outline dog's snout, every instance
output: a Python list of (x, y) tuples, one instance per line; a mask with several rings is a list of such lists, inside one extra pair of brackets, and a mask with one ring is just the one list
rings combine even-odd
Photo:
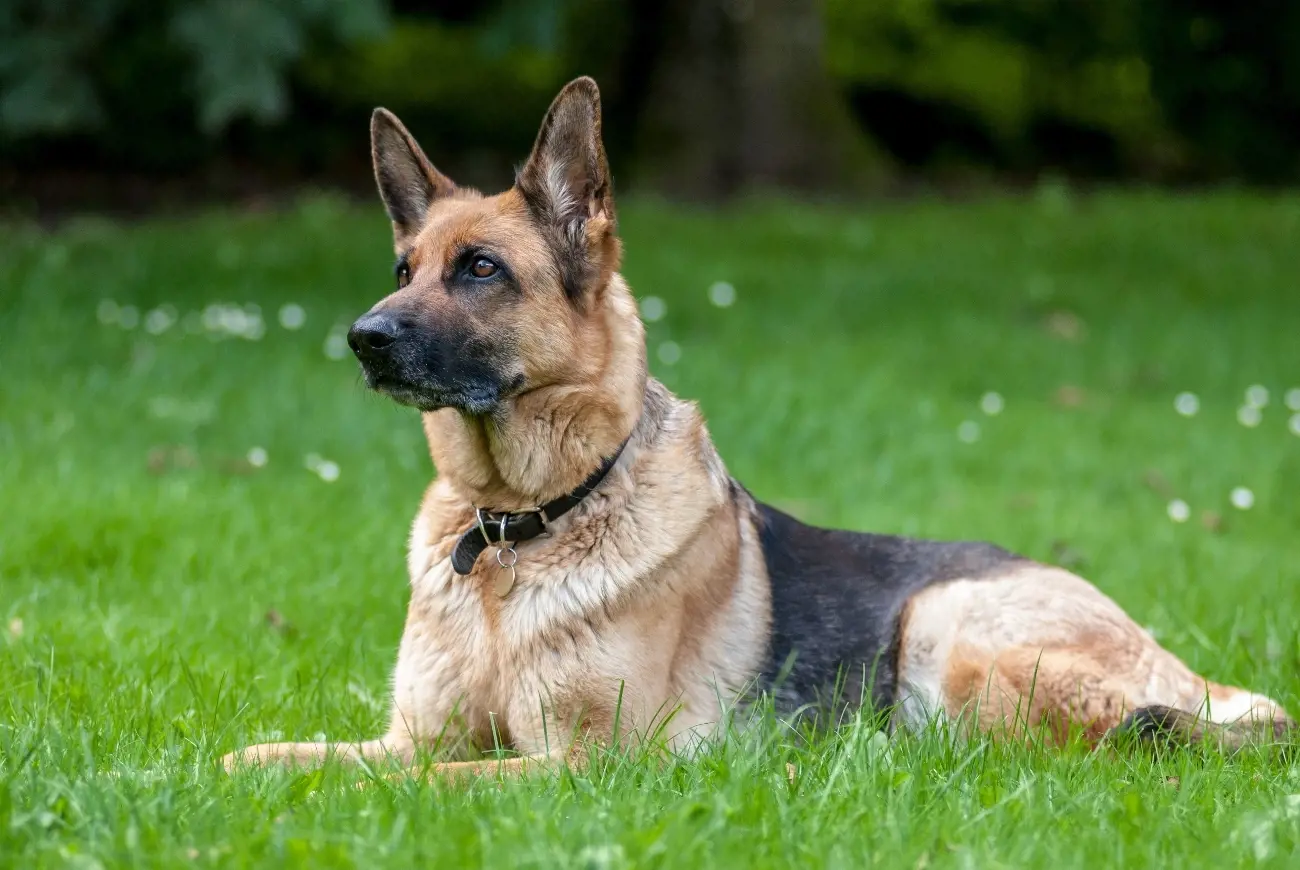
[(366, 359), (384, 351), (396, 341), (402, 329), (402, 325), (396, 317), (386, 312), (375, 312), (363, 316), (356, 321), (348, 332), (347, 340), (350, 347), (359, 358)]

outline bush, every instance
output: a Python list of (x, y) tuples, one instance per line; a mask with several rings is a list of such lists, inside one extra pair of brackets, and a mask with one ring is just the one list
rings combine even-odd
[(1271, 181), (1300, 179), (1300, 4), (1287, 1), (1222, 4), (1211, 0), (1149, 0), (1136, 4), (1142, 51), (1153, 60), (1151, 87), (1171, 128), (1182, 135), (1211, 170)]
[[(0, 3), (0, 154), (10, 170), (89, 163), (99, 169), (192, 170), (232, 156), (257, 165), (310, 171), (364, 160), (364, 119), (373, 105), (384, 104), (402, 114), (443, 162), (475, 164), (526, 149), (547, 103), (563, 80), (579, 72), (599, 75), (609, 103), (604, 132), (621, 163), (647, 165), (648, 91), (668, 64), (691, 64), (673, 51), (689, 34), (663, 31), (665, 4), (654, 0), (504, 0), (478, 4), (442, 0), (9, 0)], [(951, 165), (1028, 173), (1050, 168), (1091, 175), (1168, 178), (1233, 176), (1268, 181), (1300, 180), (1300, 3), (1268, 2), (1228, 5), (1209, 0), (823, 0), (826, 62), (868, 132), (904, 165), (929, 171)], [(709, 0), (731, 16), (780, 14), (764, 4)]]
[(166, 152), (175, 145), (182, 154), (194, 150), (194, 133), (217, 134), (241, 118), (264, 124), (282, 120), (290, 113), (288, 70), (309, 50), (348, 44), (381, 35), (388, 25), (384, 0), (156, 0), (150, 4), (119, 0), (12, 0), (0, 6), (0, 136), (10, 142), (93, 134), (100, 150), (140, 156), (144, 162), (167, 161)]
[[(1132, 6), (1123, 0), (1077, 3), (1070, 0), (1016, 0), (985, 4), (950, 0), (828, 0), (829, 64), (865, 109), (866, 121), (881, 140), (921, 136), (931, 149), (947, 143), (962, 156), (1008, 168), (1072, 159), (1093, 160), (1092, 169), (1134, 169), (1167, 159), (1175, 148), (1149, 84), (1149, 64), (1139, 51)], [(887, 103), (916, 116), (911, 129), (888, 129), (889, 117), (872, 119), (872, 107)], [(920, 147), (908, 162), (925, 162), (945, 154)], [(937, 129), (924, 130), (925, 118)]]

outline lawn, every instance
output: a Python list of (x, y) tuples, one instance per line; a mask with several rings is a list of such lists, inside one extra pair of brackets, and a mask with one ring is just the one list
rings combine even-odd
[[(48, 233), (20, 226), (0, 227), (0, 850), (0, 866), (637, 866), (1034, 867), (1293, 865), (1300, 850), (1300, 766), (1261, 752), (1088, 753), (897, 735), (887, 741), (859, 726), (804, 745), (772, 726), (729, 738), (695, 761), (603, 756), (588, 773), (456, 787), (408, 782), (357, 789), (350, 772), (223, 774), (216, 760), (233, 747), (273, 737), (358, 739), (378, 733), (405, 605), (404, 539), (432, 471), (415, 414), (365, 391), (338, 331), (392, 286), (389, 238), (381, 210), (314, 196), (279, 214), (218, 213), (125, 226), (85, 219)], [(1085, 573), (1201, 673), (1270, 693), (1300, 712), (1300, 418), (1285, 406), (1300, 383), (1300, 195), (1102, 193), (1084, 198), (1050, 188), (1040, 195), (959, 203), (908, 201), (847, 210), (762, 202), (718, 213), (632, 203), (622, 209), (627, 275), (647, 313), (652, 368), (677, 393), (700, 401), (730, 471), (760, 496), (817, 523), (946, 538), (982, 538)]]

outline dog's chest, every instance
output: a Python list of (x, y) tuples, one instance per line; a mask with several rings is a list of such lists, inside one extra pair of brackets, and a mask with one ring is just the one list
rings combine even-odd
[(491, 551), (484, 553), (470, 576), (456, 575), (443, 546), (433, 546), (413, 537), (411, 554), (412, 584), (410, 607), (393, 687), (400, 712), (431, 730), (453, 704), (479, 744), (496, 738), (529, 741), (538, 705), (564, 705), (574, 686), (574, 669), (583, 667), (598, 644), (582, 614), (584, 602), (543, 563), (522, 548), (516, 579), (507, 592), (497, 581), (501, 570)]

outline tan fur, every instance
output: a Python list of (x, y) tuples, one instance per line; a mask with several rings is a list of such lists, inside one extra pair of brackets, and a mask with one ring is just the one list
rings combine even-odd
[[(509, 337), (522, 389), (480, 417), (449, 408), (422, 415), (437, 474), (412, 524), (408, 558), (410, 602), (393, 677), (391, 722), (382, 738), (356, 744), (283, 743), (252, 746), (226, 756), (225, 763), (371, 758), (413, 765), (419, 748), (505, 745), (525, 759), (438, 764), (434, 774), (513, 773), (573, 758), (585, 741), (608, 742), (657, 730), (674, 745), (692, 745), (717, 727), (727, 708), (760, 674), (769, 642), (772, 600), (752, 502), (729, 478), (697, 409), (647, 376), (644, 335), (634, 299), (622, 277), (594, 83), (581, 79), (557, 98), (516, 188), (494, 197), (457, 187), (433, 168), (395, 117), (378, 111), (372, 124), (377, 175), (394, 227), (395, 246), (410, 266), (410, 282), (380, 303), (481, 337)], [(1207, 683), (1167, 652), (1092, 585), (1063, 571), (1034, 565), (1000, 577), (951, 581), (922, 591), (906, 607), (899, 653), (900, 724), (919, 726), (935, 715), (959, 718), (973, 712), (981, 728), (1081, 724), (1091, 735), (1103, 734), (1137, 706), (1163, 703), (1198, 715), (1210, 698), (1210, 714), (1285, 716), (1269, 699)], [(454, 574), (449, 558), (458, 536), (471, 527), (475, 508), (529, 509), (573, 489), (626, 439), (626, 447), (600, 487), (551, 526), (552, 536), (519, 543), (516, 584), (503, 599), (494, 589), (496, 561), (486, 552), (467, 577)], [(465, 244), (508, 253), (518, 281), (518, 296), (482, 294), (472, 306), (449, 291), (443, 276)], [(578, 149), (584, 159), (566, 163), (564, 148)]]
[(1282, 720), (1287, 714), (1272, 699), (1207, 681), (1162, 647), (1110, 599), (1088, 582), (1064, 570), (1031, 564), (1000, 577), (956, 580), (924, 590), (911, 601), (904, 619), (900, 656), (900, 719), (917, 726), (938, 714), (954, 719), (966, 718), (983, 729), (1005, 729), (1015, 733), (1045, 731), (1049, 736), (1064, 737), (1068, 725), (1079, 726), (1084, 736), (1097, 740), (1138, 709), (1162, 704), (1189, 712), (1209, 722), (1228, 723), (1243, 718)]
[(621, 733), (646, 733), (661, 726), (669, 742), (690, 745), (722, 719), (724, 702), (738, 694), (758, 670), (767, 635), (767, 594), (761, 559), (745, 502), (734, 497), (695, 408), (670, 396), (657, 382), (649, 381), (639, 428), (601, 489), (556, 524), (554, 538), (521, 543), (517, 585), (504, 600), (491, 591), (495, 562), (484, 557), (469, 577), (454, 576), (446, 557), (471, 512), (455, 477), (440, 476), (430, 488), (412, 530), (410, 556), (412, 595), (394, 677), (394, 708), (388, 733), (382, 740), (331, 749), (327, 744), (280, 744), (250, 748), (226, 759), (303, 761), (334, 751), (343, 759), (365, 756), (410, 760), (417, 744), (454, 743), (463, 736), (483, 748), (505, 733), (514, 749), (539, 758), (567, 749), (576, 734), (610, 741), (616, 716)]

